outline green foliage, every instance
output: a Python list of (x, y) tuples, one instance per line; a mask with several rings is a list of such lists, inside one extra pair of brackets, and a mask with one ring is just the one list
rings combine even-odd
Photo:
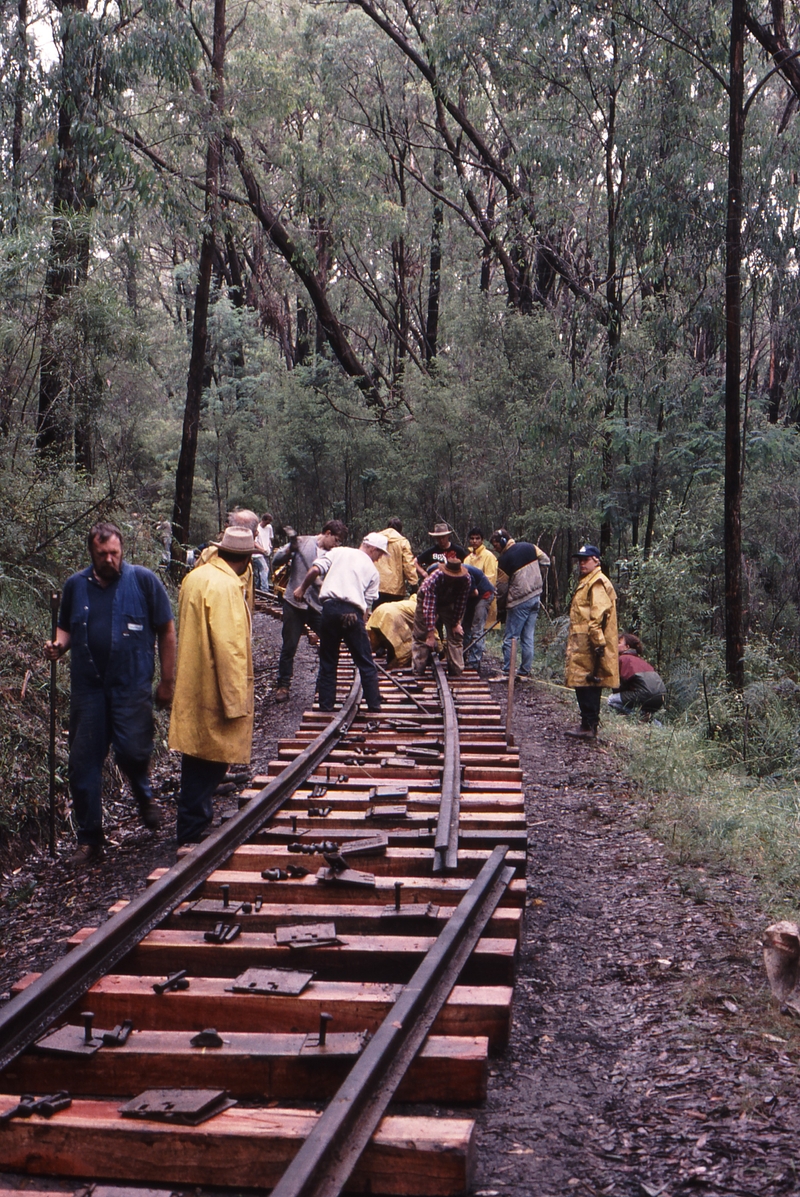
[[(797, 760), (790, 772), (754, 777), (721, 748), (719, 741), (709, 741), (694, 722), (683, 721), (663, 728), (619, 717), (608, 721), (604, 730), (625, 753), (626, 768), (649, 796), (648, 829), (660, 836), (682, 864), (709, 864), (755, 877), (777, 917), (797, 918), (797, 892), (800, 885), (800, 854), (796, 831), (800, 805), (800, 779)], [(793, 722), (795, 747), (800, 713), (795, 702), (793, 711), (785, 707), (771, 725)], [(722, 712), (720, 691), (711, 707), (717, 716)], [(725, 704), (728, 716), (734, 712)]]

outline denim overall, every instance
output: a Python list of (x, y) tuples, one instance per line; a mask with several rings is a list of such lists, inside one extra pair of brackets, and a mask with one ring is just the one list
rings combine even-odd
[(128, 778), (140, 808), (146, 807), (153, 799), (147, 770), (153, 747), (152, 681), (155, 661), (155, 634), (144, 593), (137, 580), (137, 567), (123, 562), (113, 601), (111, 647), (105, 679), (101, 679), (88, 647), (89, 586), (92, 567), (79, 573), (69, 630), (71, 638), (71, 692), (68, 776), (77, 826), (77, 842), (95, 845), (102, 843), (102, 770), (109, 745), (113, 745), (116, 763)]

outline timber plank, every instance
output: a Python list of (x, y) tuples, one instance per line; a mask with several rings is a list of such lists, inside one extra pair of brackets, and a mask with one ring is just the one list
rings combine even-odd
[[(334, 922), (338, 931), (352, 934), (373, 933), (378, 929), (386, 929), (387, 923), (381, 906), (350, 906), (342, 904), (311, 904), (297, 905), (274, 903), (262, 905), (260, 911), (249, 914), (237, 914), (236, 919), (245, 930), (272, 931), (277, 927), (299, 923)], [(492, 938), (511, 937), (520, 940), (523, 912), (520, 908), (497, 907), (485, 929), (486, 935)], [(161, 924), (162, 928), (204, 930), (218, 922), (218, 915), (191, 911), (187, 902)], [(439, 907), (437, 916), (425, 920), (425, 927), (430, 926), (432, 935), (440, 933), (456, 907), (452, 906)]]
[[(342, 937), (342, 944), (302, 949), (277, 943), (274, 933), (249, 932), (226, 944), (206, 943), (203, 931), (156, 929), (147, 936), (117, 965), (119, 971), (169, 974), (185, 967), (193, 975), (234, 978), (248, 968), (267, 967), (311, 970), (317, 977), (333, 980), (386, 981), (406, 984), (435, 942), (435, 937), (386, 934)], [(481, 938), (465, 964), (460, 977), (464, 984), (478, 984), (490, 980), (502, 984), (512, 984), (516, 965), (516, 941), (509, 938), (495, 939)], [(69, 941), (74, 946), (93, 933), (94, 928), (85, 928)]]
[[(23, 1120), (12, 1120), (2, 1131), (3, 1166), (36, 1175), (55, 1175), (227, 1187), (235, 1176), (235, 1187), (273, 1188), (319, 1117), (313, 1111), (231, 1108), (196, 1128), (122, 1118), (115, 1102), (79, 1100), (47, 1121), (36, 1116)], [(382, 1119), (348, 1184), (349, 1190), (409, 1195), (435, 1194), (444, 1197), (465, 1192), (471, 1179), (474, 1127), (472, 1120), (393, 1116)], [(0, 1112), (17, 1102), (17, 1096), (0, 1095)]]
[[(329, 784), (325, 805), (330, 805), (330, 799), (352, 796), (356, 800), (360, 797), (367, 803), (370, 788), (384, 784), (382, 778), (350, 777), (343, 783), (337, 783), (338, 773), (331, 769), (329, 778), (327, 769), (297, 788), (293, 795), (281, 809), (293, 806), (319, 805), (319, 800), (312, 798), (310, 791), (313, 785), (320, 781)], [(522, 792), (520, 782), (500, 779), (490, 786), (472, 784), (469, 794), (477, 800), (482, 798), (490, 807), (495, 804), (504, 805), (503, 794), (508, 792), (518, 795)], [(419, 800), (438, 801), (439, 790), (435, 782), (428, 783), (418, 778), (409, 778), (408, 783), (408, 803)], [(242, 792), (241, 798), (255, 797), (268, 783), (270, 778), (255, 778), (252, 786)]]
[[(277, 812), (274, 822), (282, 822), (295, 817), (300, 821), (322, 827), (337, 817), (352, 817), (354, 811), (363, 812), (377, 800), (369, 795), (375, 784), (371, 782), (358, 789), (330, 788), (322, 799), (313, 799), (310, 794), (299, 791)], [(524, 815), (524, 796), (518, 783), (506, 786), (503, 794), (479, 792), (484, 786), (461, 791), (462, 814), (478, 813), (492, 816), (506, 814)], [(438, 791), (429, 795), (414, 791), (413, 786), (402, 800), (407, 807), (408, 814), (402, 825), (413, 826), (415, 818), (424, 824), (429, 814), (435, 817), (439, 806)], [(332, 812), (326, 819), (307, 815), (308, 807), (330, 806)], [(249, 795), (246, 791), (240, 797), (241, 806), (258, 792), (257, 791)]]
[[(71, 1021), (79, 1022), (82, 1011), (89, 1009), (95, 1012), (95, 1026), (109, 1028), (130, 1019), (136, 1029), (200, 1031), (213, 1025), (218, 1031), (306, 1032), (317, 1033), (321, 1011), (332, 1013), (331, 1032), (376, 1031), (400, 993), (400, 984), (312, 981), (299, 997), (229, 993), (225, 987), (231, 983), (225, 978), (191, 977), (189, 990), (156, 995), (151, 986), (164, 977), (109, 974), (93, 985), (68, 1014)], [(513, 994), (511, 986), (496, 985), (472, 986), (456, 984), (438, 1015), (431, 1032), (440, 1035), (487, 1036), (491, 1051), (501, 1050), (508, 1040)], [(38, 974), (28, 974), (16, 989), (30, 983)]]
[[(196, 891), (195, 897), (219, 898), (221, 884), (230, 885), (230, 900), (253, 902), (258, 894), (266, 902), (302, 903), (307, 899), (318, 904), (330, 895), (332, 902), (362, 905), (388, 905), (394, 903), (394, 882), (400, 879), (403, 884), (403, 902), (433, 903), (439, 905), (457, 903), (469, 888), (470, 879), (453, 877), (432, 878), (418, 877), (395, 878), (376, 876), (375, 887), (364, 888), (339, 884), (327, 885), (317, 881), (316, 876), (273, 882), (262, 879), (260, 873), (229, 870), (215, 870)], [(507, 886), (500, 900), (500, 905), (513, 906), (525, 906), (526, 880), (514, 879)], [(163, 874), (164, 870), (154, 870), (147, 879), (151, 884)]]
[[(468, 828), (462, 826), (459, 835), (459, 847), (468, 848), (492, 849), (499, 844), (506, 845), (510, 851), (528, 852), (528, 835), (522, 819), (514, 817), (496, 825), (489, 819), (481, 819), (477, 828), (473, 825)], [(430, 847), (434, 844), (436, 821), (432, 819), (417, 827), (401, 828), (389, 826), (384, 830), (390, 847)], [(339, 842), (371, 836), (375, 831), (362, 816), (357, 816), (354, 820), (346, 821), (338, 817), (329, 823), (324, 833), (319, 838)], [(282, 845), (293, 843), (302, 837), (308, 843), (317, 838), (313, 830), (307, 835), (308, 829), (300, 827), (299, 822), (294, 832), (290, 824), (284, 822), (278, 825), (274, 824), (258, 833), (251, 842), (259, 844)], [(480, 822), (487, 824), (481, 829)]]
[[(403, 902), (433, 903), (438, 904), (460, 900), (471, 884), (470, 879), (454, 877), (383, 877), (377, 874), (374, 887), (364, 888), (337, 883), (329, 884), (318, 882), (315, 875), (300, 879), (273, 882), (262, 879), (260, 873), (231, 870), (215, 870), (207, 879), (200, 892), (206, 897), (219, 897), (220, 884), (230, 884), (230, 897), (237, 900), (253, 900), (256, 893), (261, 893), (265, 901), (276, 901), (282, 898), (288, 903), (305, 901), (306, 897), (319, 903), (329, 894), (332, 901), (353, 904), (394, 904), (395, 880), (401, 880), (403, 885)], [(501, 899), (501, 904), (512, 906), (524, 906), (527, 882), (523, 879), (514, 879), (507, 886)]]
[[(123, 1047), (103, 1049), (90, 1056), (74, 1058), (27, 1051), (3, 1072), (3, 1087), (24, 1092), (39, 1093), (67, 1089), (73, 1096), (99, 1095), (129, 1098), (153, 1087), (224, 1088), (236, 1099), (261, 1100), (307, 1100), (310, 1092), (318, 1100), (328, 1100), (345, 1078), (356, 1056), (337, 1052), (337, 1032), (329, 1032), (326, 1049), (301, 1052), (308, 1038), (306, 1034), (248, 1034), (226, 1031), (222, 1048), (200, 1050), (189, 1045), (193, 1032), (133, 1031)], [(488, 1039), (484, 1036), (429, 1036), (401, 1083), (395, 1100), (473, 1103), (485, 1098), (488, 1067)]]
[[(381, 876), (399, 878), (431, 875), (435, 855), (432, 847), (390, 847), (374, 854), (353, 859), (353, 867)], [(323, 856), (316, 854), (307, 856), (289, 852), (284, 846), (247, 843), (240, 846), (228, 859), (226, 867), (234, 871), (259, 871), (274, 868), (286, 869), (290, 865), (301, 864), (311, 872), (327, 866)], [(491, 854), (490, 849), (459, 848), (458, 861), (460, 877), (476, 877)], [(524, 853), (510, 851), (505, 858), (505, 864), (514, 867), (519, 875), (524, 875), (526, 859)]]
[(463, 781), (471, 781), (492, 782), (503, 780), (509, 780), (521, 783), (523, 779), (523, 771), (518, 768), (504, 768), (500, 766), (483, 767), (471, 764), (465, 766), (463, 772)]

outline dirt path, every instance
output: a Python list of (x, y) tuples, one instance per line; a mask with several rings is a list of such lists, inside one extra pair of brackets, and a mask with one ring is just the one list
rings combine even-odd
[[(0, 878), (0, 1000), (7, 998), (10, 986), (25, 972), (44, 970), (64, 953), (66, 940), (78, 929), (105, 921), (109, 907), (121, 898), (131, 898), (143, 888), (147, 877), (155, 868), (173, 865), (176, 859), (174, 799), (179, 779), (178, 755), (162, 752), (152, 767), (154, 789), (165, 815), (164, 826), (156, 833), (146, 831), (139, 822), (132, 798), (121, 790), (115, 778), (104, 795), (104, 826), (107, 852), (103, 863), (82, 873), (76, 871), (67, 860), (75, 845), (70, 832), (62, 837), (56, 862), (44, 854), (34, 853), (17, 869)], [(291, 701), (278, 707), (270, 696), (276, 674), (280, 643), (280, 624), (268, 616), (257, 614), (254, 619), (254, 659), (257, 714), (252, 771), (261, 771), (276, 754), (278, 738), (292, 734), (300, 723), (303, 711), (313, 703), (317, 658), (303, 637), (298, 651)], [(236, 797), (216, 801), (217, 816), (236, 807)]]
[[(691, 1191), (727, 1195), (800, 1193), (799, 1113), (796, 1028), (769, 1003), (758, 943), (765, 923), (751, 886), (741, 878), (683, 867), (647, 835), (648, 803), (632, 792), (608, 747), (573, 743), (562, 735), (575, 713), (543, 686), (518, 691), (515, 726), (525, 772), (529, 823), (529, 900), (511, 1043), (506, 1055), (493, 1063), (488, 1102), (478, 1110), (477, 1177), (472, 1193), (502, 1197), (562, 1197), (567, 1193), (673, 1197)], [(174, 816), (155, 834), (142, 831), (124, 800), (109, 803), (112, 842), (105, 864), (77, 877), (68, 865), (34, 856), (0, 886), (0, 993), (27, 970), (44, 968), (63, 952), (65, 939), (77, 928), (102, 921), (111, 902), (137, 893), (151, 869), (174, 861)], [(256, 619), (257, 752), (253, 767), (262, 768), (274, 753), (278, 737), (294, 731), (313, 696), (316, 656), (302, 640), (291, 701), (279, 708), (270, 697), (280, 644), (280, 626), (262, 615)], [(176, 763), (166, 756), (156, 772), (167, 805), (177, 778)]]
[(741, 878), (682, 868), (646, 832), (648, 804), (632, 793), (609, 750), (568, 741), (562, 730), (574, 722), (574, 711), (541, 686), (517, 693), (515, 724), (525, 772), (529, 831), (529, 905), (511, 1045), (491, 1079), (488, 1104), (479, 1113), (477, 1193), (546, 1197), (568, 1193), (670, 1195), (691, 1191), (721, 1194), (799, 1193), (797, 1034), (793, 1025), (770, 1004), (758, 943), (765, 923), (751, 889)]

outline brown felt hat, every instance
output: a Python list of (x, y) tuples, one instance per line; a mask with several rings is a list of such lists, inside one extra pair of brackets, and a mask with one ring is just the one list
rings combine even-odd
[(429, 536), (434, 537), (449, 535), (454, 535), (454, 530), (446, 523), (442, 522), (436, 524), (433, 530), (428, 533)]
[(255, 546), (253, 534), (249, 528), (230, 526), (225, 529), (219, 542), (214, 542), (218, 549), (240, 556), (252, 556)]
[(448, 574), (459, 575), (463, 575), (467, 576), (467, 572), (465, 568), (459, 560), (447, 560), (444, 565), (444, 569)]

